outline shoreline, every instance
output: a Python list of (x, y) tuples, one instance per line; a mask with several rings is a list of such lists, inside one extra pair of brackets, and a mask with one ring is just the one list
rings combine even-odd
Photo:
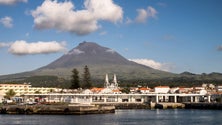
[(0, 106), (0, 114), (21, 114), (30, 115), (34, 114), (45, 115), (77, 115), (96, 114), (100, 114), (115, 113), (115, 110), (124, 109), (151, 109), (179, 109), (191, 109), (218, 110), (222, 110), (222, 103), (153, 103), (149, 104), (143, 103), (122, 103), (124, 104), (118, 103), (120, 104), (80, 104), (60, 105), (42, 105), (44, 104), (36, 105), (6, 105)]

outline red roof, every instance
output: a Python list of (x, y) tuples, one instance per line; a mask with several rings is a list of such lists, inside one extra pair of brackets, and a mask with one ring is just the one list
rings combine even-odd
[(116, 90), (111, 90), (114, 92), (122, 92), (118, 89), (114, 89)]
[(97, 88), (95, 87), (90, 90), (93, 91), (96, 92), (94, 91), (98, 92), (103, 90), (105, 88)]
[(141, 87), (143, 88), (139, 88), (139, 90), (150, 90), (150, 88), (149, 88)]

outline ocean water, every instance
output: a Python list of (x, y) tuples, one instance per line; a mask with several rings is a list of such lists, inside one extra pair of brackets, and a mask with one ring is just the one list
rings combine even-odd
[(155, 110), (116, 110), (116, 112), (112, 114), (103, 114), (81, 115), (0, 115), (0, 125), (222, 125), (222, 111), (220, 110), (197, 110), (175, 109), (171, 109), (163, 110), (157, 109)]

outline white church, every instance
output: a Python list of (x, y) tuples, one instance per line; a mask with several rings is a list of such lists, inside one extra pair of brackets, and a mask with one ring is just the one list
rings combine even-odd
[(113, 81), (110, 83), (109, 81), (108, 74), (106, 74), (105, 79), (104, 88), (108, 88), (112, 90), (117, 89), (118, 89), (118, 86), (116, 74), (113, 75)]

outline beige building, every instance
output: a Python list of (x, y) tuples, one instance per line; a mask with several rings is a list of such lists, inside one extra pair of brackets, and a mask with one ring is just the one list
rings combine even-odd
[(56, 91), (57, 90), (56, 88), (52, 88), (38, 87), (33, 87), (29, 84), (23, 83), (25, 84), (0, 84), (0, 103), (4, 97), (9, 90), (11, 89), (17, 94), (14, 96), (20, 96), (26, 94), (31, 94), (38, 93), (45, 94)]

